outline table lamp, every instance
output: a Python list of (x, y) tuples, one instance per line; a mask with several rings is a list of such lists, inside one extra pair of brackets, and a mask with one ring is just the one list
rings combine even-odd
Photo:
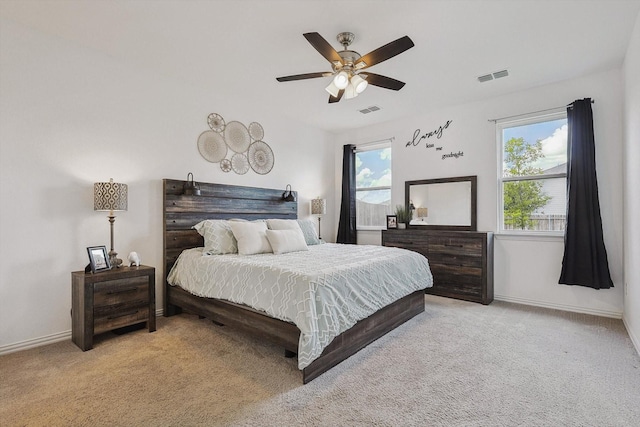
[(311, 214), (318, 216), (319, 227), (318, 228), (318, 236), (321, 240), (320, 224), (321, 218), (322, 215), (326, 214), (326, 199), (315, 198), (311, 200)]
[(115, 218), (114, 211), (126, 211), (128, 207), (128, 185), (114, 182), (111, 178), (109, 182), (100, 182), (94, 183), (94, 211), (109, 211), (108, 217), (110, 224), (110, 244), (109, 259), (112, 267), (120, 267), (123, 261), (117, 257), (117, 253), (114, 249), (114, 226)]

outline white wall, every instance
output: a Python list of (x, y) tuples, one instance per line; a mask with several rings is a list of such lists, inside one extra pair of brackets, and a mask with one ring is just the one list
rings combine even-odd
[[(566, 105), (576, 99), (587, 97), (595, 99), (594, 112), (597, 164), (603, 225), (611, 272), (615, 287), (609, 290), (597, 290), (576, 286), (558, 285), (563, 249), (563, 238), (523, 239), (497, 238), (495, 242), (495, 297), (499, 299), (621, 318), (623, 309), (622, 206), (622, 107), (621, 72), (617, 69), (480, 102), (443, 108), (425, 115), (407, 118), (345, 133), (336, 140), (336, 197), (340, 197), (341, 145), (394, 137), (392, 158), (393, 166), (392, 205), (404, 202), (404, 181), (411, 180), (470, 175), (478, 175), (478, 231), (497, 231), (497, 179), (496, 128), (491, 119), (527, 113)], [(435, 148), (426, 148), (424, 139), (418, 146), (405, 147), (417, 128), (423, 134), (445, 124), (449, 119), (453, 122), (444, 130), (441, 138), (431, 137), (425, 141)], [(380, 244), (380, 232), (359, 233), (359, 243)], [(460, 157), (443, 159), (442, 154), (456, 153), (460, 151), (464, 154)], [(489, 92), (492, 84), (501, 84), (497, 81), (486, 84)], [(443, 151), (435, 150), (440, 145)]]
[[(137, 68), (60, 39), (47, 36), (3, 19), (0, 28), (0, 93), (0, 348), (0, 352), (70, 336), (71, 271), (81, 270), (87, 263), (86, 246), (109, 245), (109, 226), (105, 212), (93, 212), (93, 182), (111, 179), (129, 184), (129, 209), (118, 214), (115, 224), (115, 248), (124, 260), (130, 251), (138, 251), (144, 264), (156, 267), (157, 308), (162, 307), (162, 178), (186, 179), (188, 172), (194, 172), (195, 180), (283, 189), (289, 182), (299, 194), (299, 216), (310, 216), (309, 200), (317, 196), (328, 198), (328, 211), (333, 211), (333, 138), (325, 132), (285, 120), (266, 106), (243, 105), (242, 99), (218, 99), (214, 86), (203, 88), (167, 78), (159, 70)], [(199, 155), (196, 144), (197, 136), (207, 128), (206, 117), (211, 112), (219, 112), (227, 121), (236, 120), (246, 124), (256, 120), (264, 126), (265, 136), (275, 155), (275, 167), (268, 175), (223, 173), (217, 164), (208, 163)], [(327, 230), (335, 228), (333, 216), (327, 216), (322, 223)]]
[(628, 49), (623, 69), (624, 77), (625, 106), (624, 113), (624, 153), (625, 167), (624, 186), (625, 190), (624, 223), (625, 230), (624, 243), (624, 251), (625, 265), (624, 278), (627, 286), (624, 302), (624, 322), (638, 352), (640, 352), (640, 266), (640, 230), (639, 226), (640, 198), (637, 193), (640, 185), (640, 124), (640, 15), (638, 15), (633, 34)]

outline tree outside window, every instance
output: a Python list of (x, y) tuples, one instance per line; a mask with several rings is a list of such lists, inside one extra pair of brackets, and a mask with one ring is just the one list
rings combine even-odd
[(567, 153), (567, 129), (566, 111), (510, 122), (498, 123), (501, 157), (499, 178), (502, 191), (500, 195), (501, 231), (523, 231), (541, 233), (557, 233), (564, 230), (566, 218), (566, 175)]

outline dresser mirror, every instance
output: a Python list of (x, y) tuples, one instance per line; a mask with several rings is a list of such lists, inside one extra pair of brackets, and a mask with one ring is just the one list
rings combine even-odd
[(409, 224), (409, 228), (419, 228), (447, 230), (456, 230), (477, 231), (477, 176), (456, 177), (409, 181), (405, 181), (405, 205), (412, 211), (412, 219)]

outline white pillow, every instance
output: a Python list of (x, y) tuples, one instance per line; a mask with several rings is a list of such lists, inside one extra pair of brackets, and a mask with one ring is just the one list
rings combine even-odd
[(237, 243), (229, 224), (226, 220), (204, 220), (193, 226), (204, 239), (204, 253), (211, 255), (216, 255), (232, 253), (237, 253), (238, 251)]
[(248, 255), (273, 252), (269, 242), (266, 237), (267, 225), (264, 221), (246, 222), (233, 221), (229, 223), (234, 236), (237, 241), (238, 253), (241, 255)]
[(286, 230), (267, 230), (266, 233), (267, 238), (273, 250), (274, 254), (282, 254), (290, 252), (303, 251), (307, 251), (308, 248), (301, 230), (291, 229)]
[(274, 230), (288, 230), (292, 229), (297, 230), (301, 230), (300, 226), (296, 220), (276, 219), (267, 219), (266, 221), (269, 229)]

